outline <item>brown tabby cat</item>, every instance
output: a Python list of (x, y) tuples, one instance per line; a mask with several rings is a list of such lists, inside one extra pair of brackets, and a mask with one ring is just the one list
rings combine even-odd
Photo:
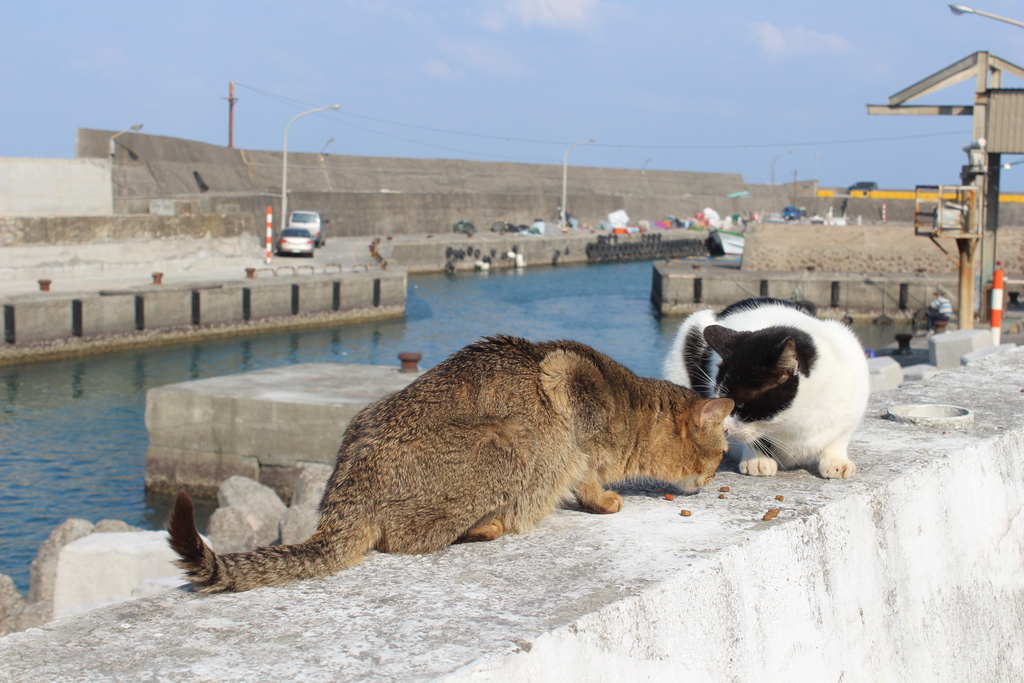
[(518, 338), (497, 335), (467, 346), (401, 390), (368, 406), (353, 419), (343, 437), (335, 468), (324, 494), (317, 531), (305, 542), (219, 556), (206, 546), (194, 526), (191, 497), (180, 492), (169, 517), (170, 543), (193, 585), (201, 592), (237, 591), (329, 574), (358, 563), (368, 550), (415, 554), (436, 551), (456, 542), (493, 540), (505, 533), (526, 532), (572, 493), (584, 511), (610, 514), (622, 509), (622, 496), (603, 487), (605, 483), (650, 476), (692, 491), (711, 482), (727, 445), (721, 424), (733, 407), (732, 399), (701, 399), (697, 393), (663, 380), (641, 378), (592, 348), (570, 341), (534, 343)]

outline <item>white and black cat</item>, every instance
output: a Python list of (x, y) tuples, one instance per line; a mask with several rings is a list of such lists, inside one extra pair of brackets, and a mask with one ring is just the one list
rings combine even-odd
[(725, 397), (735, 400), (735, 410), (725, 423), (730, 438), (743, 444), (743, 451), (739, 469), (743, 474), (774, 476), (779, 466), (786, 468), (815, 466), (824, 478), (850, 478), (857, 468), (847, 455), (848, 444), (865, 411), (869, 392), (868, 366), (860, 341), (847, 326), (838, 321), (820, 320), (803, 313), (797, 305), (780, 299), (756, 298), (736, 302), (717, 314), (711, 309), (693, 313), (682, 323), (664, 365), (664, 378), (697, 391), (708, 398)]

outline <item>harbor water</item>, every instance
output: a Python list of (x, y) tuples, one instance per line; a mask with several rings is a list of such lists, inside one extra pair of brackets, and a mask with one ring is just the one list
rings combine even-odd
[[(650, 302), (651, 262), (596, 264), (409, 277), (406, 318), (331, 328), (190, 343), (68, 360), (0, 368), (0, 573), (10, 575), (23, 593), (29, 588), (29, 565), (52, 528), (69, 518), (118, 519), (146, 529), (161, 529), (169, 500), (143, 492), (147, 436), (144, 420), (146, 390), (157, 386), (296, 363), (325, 362), (396, 365), (399, 351), (422, 352), (421, 368), (429, 368), (463, 346), (485, 335), (512, 334), (535, 340), (572, 339), (591, 345), (642, 375), (657, 376), (680, 319), (659, 317)], [(864, 325), (856, 329), (867, 349), (891, 344), (900, 327)], [(205, 515), (214, 503), (206, 501)]]

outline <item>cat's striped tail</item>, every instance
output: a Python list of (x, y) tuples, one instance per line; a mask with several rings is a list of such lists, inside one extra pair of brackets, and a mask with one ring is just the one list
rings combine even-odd
[(195, 527), (192, 498), (183, 491), (178, 494), (168, 519), (169, 545), (180, 557), (176, 564), (186, 571), (186, 577), (197, 591), (205, 593), (228, 592), (240, 592), (263, 586), (274, 585), (296, 580), (328, 575), (359, 562), (367, 550), (374, 546), (377, 539), (368, 526), (351, 535), (327, 538), (319, 530), (307, 541), (293, 545), (264, 547), (249, 551), (218, 555), (205, 543)]

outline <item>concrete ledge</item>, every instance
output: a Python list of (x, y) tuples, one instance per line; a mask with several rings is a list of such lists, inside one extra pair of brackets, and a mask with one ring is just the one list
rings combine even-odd
[[(827, 481), (800, 470), (768, 478), (745, 477), (729, 468), (699, 495), (666, 501), (661, 487), (628, 490), (623, 512), (602, 517), (561, 509), (530, 533), (420, 556), (369, 555), (365, 563), (332, 577), (234, 595), (202, 596), (176, 591), (108, 607), (0, 639), (0, 678), (6, 681), (185, 680), (249, 681), (429, 680), (464, 681), (594, 681), (626, 672), (631, 679), (742, 680), (1021, 680), (1024, 676), (1024, 572), (1024, 491), (1019, 484), (1024, 465), (1024, 394), (1024, 349), (1015, 349), (903, 388), (873, 393), (865, 422), (850, 446), (859, 471), (853, 480)], [(889, 405), (955, 402), (976, 412), (974, 426), (947, 432), (882, 419)], [(770, 506), (782, 510), (770, 523), (760, 519)], [(716, 496), (721, 485), (732, 487), (724, 500)]]
[(904, 372), (899, 363), (887, 355), (867, 359), (869, 374), (869, 384), (871, 392), (897, 388), (904, 379)]
[(987, 329), (972, 329), (946, 332), (931, 336), (928, 341), (929, 347), (929, 362), (941, 370), (960, 366), (960, 358), (966, 353), (993, 346), (993, 341), (991, 331)]
[(921, 363), (909, 366), (903, 368), (903, 377), (904, 381), (918, 381), (931, 378), (941, 371), (931, 364)]
[(1017, 344), (1013, 343), (1005, 343), (997, 346), (992, 346), (969, 352), (960, 357), (960, 361), (962, 365), (967, 365), (990, 355), (1007, 351), (1011, 349), (1016, 348)]

